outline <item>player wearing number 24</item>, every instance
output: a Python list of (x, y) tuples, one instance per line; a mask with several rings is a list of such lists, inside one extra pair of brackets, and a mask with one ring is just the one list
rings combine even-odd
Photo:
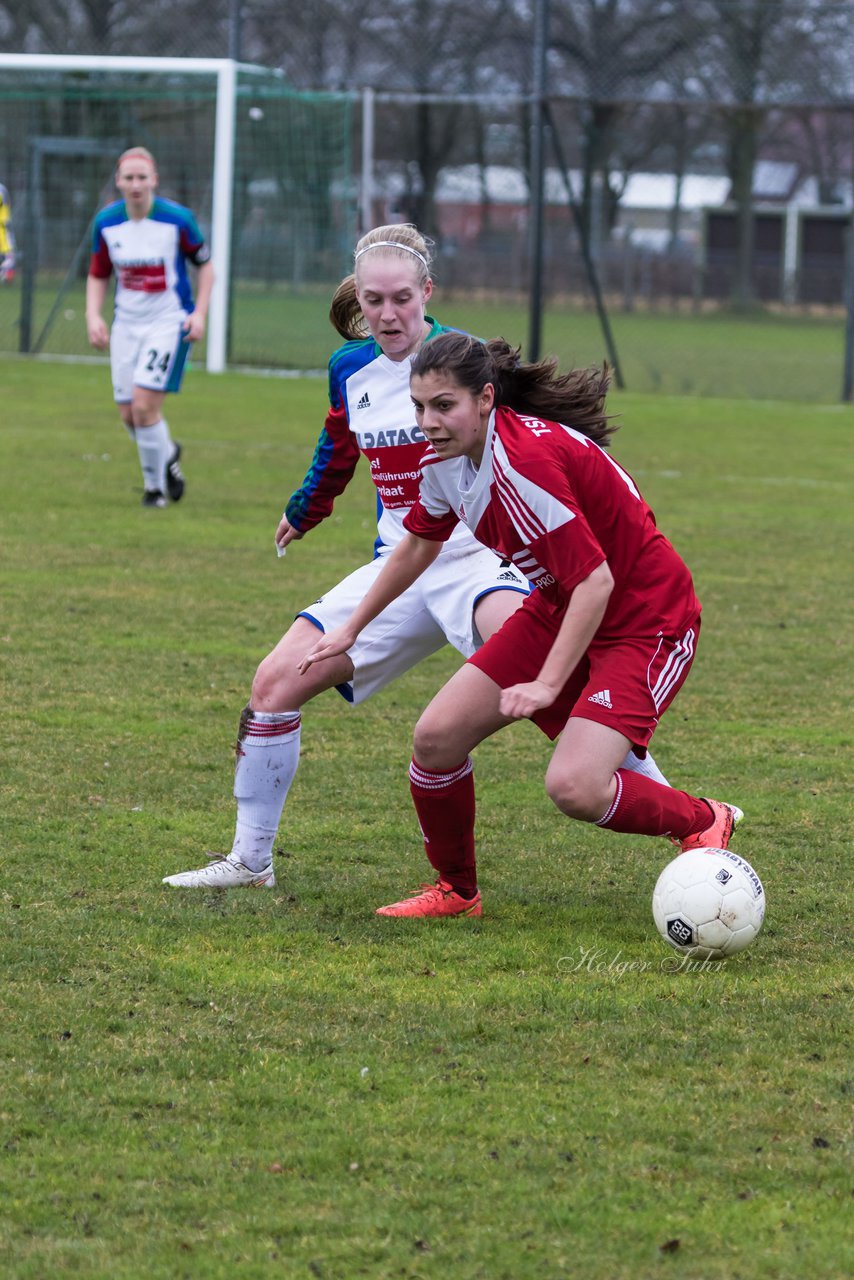
[[(157, 196), (158, 176), (154, 157), (143, 147), (132, 147), (119, 157), (114, 180), (122, 198), (100, 211), (95, 220), (86, 296), (86, 319), (89, 342), (102, 351), (109, 347), (114, 395), (124, 425), (137, 447), (143, 478), (143, 507), (160, 508), (183, 497), (185, 482), (180, 463), (182, 447), (173, 441), (162, 411), (165, 394), (179, 392), (190, 343), (202, 339), (214, 277), (210, 254), (191, 210)], [(111, 331), (101, 315), (111, 275), (116, 274), (114, 316)], [(186, 263), (197, 267), (197, 297), (194, 303)]]
[(410, 385), (417, 423), (426, 437), (419, 498), (404, 519), (405, 534), (381, 574), (346, 622), (315, 645), (299, 664), (302, 671), (352, 648), (363, 628), (432, 564), (448, 536), (462, 523), (484, 544), (522, 570), (535, 588), (525, 602), (436, 695), (417, 725), (409, 781), (429, 860), (439, 877), (422, 891), (380, 910), (378, 914), (411, 917), (481, 914), (474, 850), (475, 799), (470, 752), (484, 739), (516, 719), (530, 718), (557, 744), (546, 774), (546, 791), (563, 814), (615, 831), (669, 837), (684, 851), (703, 846), (726, 847), (742, 812), (734, 806), (693, 796), (625, 768), (627, 750), (645, 748), (692, 666), (700, 623), (700, 608), (687, 567), (661, 531), (633, 480), (605, 450), (614, 428), (604, 411), (607, 372), (595, 369), (559, 374), (553, 362), (524, 363), (502, 339), (486, 343), (452, 333), (427, 343), (413, 359)]

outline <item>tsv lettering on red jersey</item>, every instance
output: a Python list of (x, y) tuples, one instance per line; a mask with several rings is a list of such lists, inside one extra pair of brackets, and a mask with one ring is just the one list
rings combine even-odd
[(551, 433), (551, 428), (543, 421), (537, 418), (520, 416), (520, 420), (537, 438), (541, 435)]
[(399, 447), (414, 443), (423, 443), (426, 439), (422, 431), (417, 426), (406, 429), (393, 429), (377, 432), (354, 432), (360, 448), (364, 450), (376, 448)]

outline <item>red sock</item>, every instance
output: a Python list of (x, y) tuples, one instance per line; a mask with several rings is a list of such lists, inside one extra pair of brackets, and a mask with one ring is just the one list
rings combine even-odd
[(424, 840), (427, 857), (440, 876), (464, 897), (473, 897), (477, 891), (477, 882), (474, 843), (475, 797), (472, 762), (470, 756), (461, 764), (448, 771), (431, 771), (423, 768), (413, 759), (410, 766), (410, 789)]
[(632, 771), (620, 769), (616, 771), (617, 789), (614, 800), (605, 815), (596, 824), (618, 832), (663, 836), (670, 835), (681, 839), (708, 826), (711, 820), (709, 807), (704, 801), (685, 792), (670, 788)]

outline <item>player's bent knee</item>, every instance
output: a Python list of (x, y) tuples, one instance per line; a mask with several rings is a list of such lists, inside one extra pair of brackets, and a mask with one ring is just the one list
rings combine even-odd
[(272, 652), (259, 664), (253, 680), (251, 693), (250, 704), (254, 709), (262, 709), (274, 698), (280, 682), (281, 672)]
[(591, 779), (579, 773), (575, 774), (551, 769), (546, 774), (545, 785), (547, 794), (558, 809), (567, 816), (582, 821), (597, 821), (608, 806), (607, 789), (603, 789)]
[(270, 691), (270, 687), (261, 677), (260, 669), (256, 673), (252, 683), (250, 695), (249, 704), (254, 710), (264, 709), (269, 701)]
[(422, 767), (433, 770), (449, 769), (459, 763), (467, 754), (467, 748), (458, 743), (452, 726), (446, 724), (440, 719), (430, 714), (429, 709), (418, 722), (414, 731), (413, 744), (413, 756)]
[(135, 396), (130, 407), (133, 424), (136, 428), (144, 429), (157, 425), (163, 415), (163, 397), (159, 396), (156, 400), (140, 400)]

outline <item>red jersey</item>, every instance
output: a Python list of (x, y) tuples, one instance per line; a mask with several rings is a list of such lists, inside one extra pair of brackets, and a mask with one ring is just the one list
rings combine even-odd
[(501, 557), (510, 558), (555, 610), (563, 613), (575, 586), (606, 560), (615, 582), (596, 640), (668, 630), (700, 612), (689, 571), (668, 540), (657, 528), (654, 515), (631, 478), (604, 449), (568, 426), (519, 414), (499, 405), (490, 420), (480, 468), (464, 457), (442, 461), (431, 449), (422, 457), (422, 480), (418, 502), (404, 518), (404, 527), (417, 536), (444, 542), (459, 522), (469, 526), (477, 540)]

